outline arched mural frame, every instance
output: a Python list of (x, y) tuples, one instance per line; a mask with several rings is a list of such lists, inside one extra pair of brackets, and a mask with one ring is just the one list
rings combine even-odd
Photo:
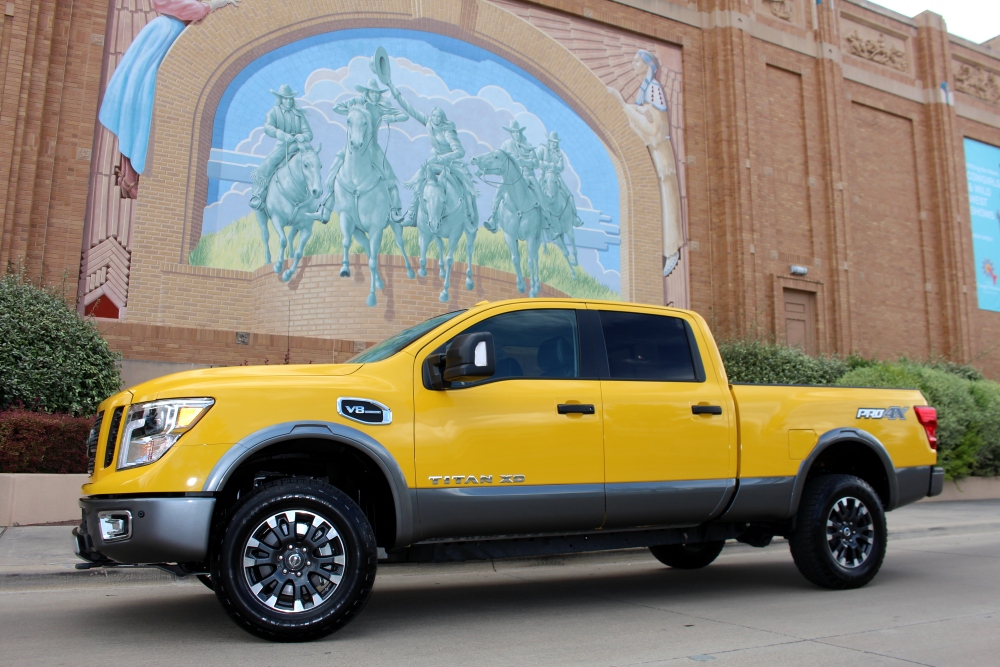
[(228, 84), (256, 58), (284, 45), (323, 33), (353, 28), (400, 28), (441, 33), (488, 49), (530, 73), (556, 93), (593, 129), (607, 147), (618, 176), (620, 196), (622, 299), (629, 301), (662, 304), (661, 258), (662, 229), (657, 177), (645, 146), (630, 127), (627, 118), (598, 77), (560, 43), (510, 12), (483, 0), (430, 3), (412, 0), (338, 2), (338, 12), (315, 2), (273, 3), (245, 0), (236, 11), (218, 11), (180, 36), (160, 68), (151, 145), (151, 167), (144, 180), (136, 209), (129, 308), (130, 321), (161, 324), (158, 275), (166, 265), (183, 265), (200, 232), (203, 208), (208, 189), (207, 165), (211, 151), (214, 116)]

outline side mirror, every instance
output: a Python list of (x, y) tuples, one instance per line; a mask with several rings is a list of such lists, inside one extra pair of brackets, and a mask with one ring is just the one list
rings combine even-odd
[(485, 332), (458, 335), (452, 342), (447, 352), (432, 354), (425, 359), (424, 370), (425, 387), (436, 390), (442, 390), (450, 387), (452, 382), (467, 382), (489, 377), (495, 375), (495, 354), (492, 334)]
[(495, 372), (495, 360), (494, 343), (492, 334), (484, 332), (459, 335), (455, 338), (446, 353), (443, 379), (447, 382), (466, 382), (491, 377)]

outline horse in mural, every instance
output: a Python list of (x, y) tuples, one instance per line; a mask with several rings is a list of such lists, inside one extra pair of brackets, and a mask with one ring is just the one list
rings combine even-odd
[(572, 196), (564, 186), (558, 172), (548, 170), (544, 172), (540, 183), (546, 200), (549, 216), (548, 224), (544, 230), (546, 240), (556, 244), (568, 263), (572, 277), (576, 279), (575, 267), (578, 266), (578, 254), (576, 245), (574, 228), (582, 226), (583, 222), (577, 214), (577, 210)]
[[(306, 244), (311, 236), (315, 218), (308, 213), (315, 210), (323, 191), (322, 182), (322, 166), (319, 156), (319, 149), (315, 149), (309, 144), (301, 144), (299, 150), (275, 171), (265, 198), (265, 206), (255, 211), (265, 249), (265, 263), (271, 263), (268, 221), (272, 223), (279, 238), (278, 256), (273, 268), (284, 282), (289, 282), (299, 266)], [(298, 245), (294, 252), (294, 260), (291, 266), (282, 272), (287, 249), (289, 253), (297, 237)], [(287, 226), (291, 228), (287, 236), (284, 230)]]
[[(443, 282), (443, 290), (438, 298), (447, 303), (450, 299), (449, 289), (455, 249), (464, 232), (467, 261), (466, 290), (473, 290), (472, 258), (477, 229), (467, 230), (469, 215), (465, 209), (466, 201), (453, 179), (449, 178), (446, 167), (429, 163), (415, 179), (406, 185), (415, 188), (414, 196), (419, 198), (420, 203), (417, 221), (420, 253), (418, 274), (422, 277), (426, 276), (427, 250), (432, 242), (437, 244), (440, 259), (439, 274)], [(447, 253), (444, 248), (444, 240), (447, 240)]]
[(402, 227), (390, 219), (391, 201), (388, 186), (373, 161), (376, 128), (372, 127), (371, 115), (361, 107), (354, 107), (347, 113), (347, 144), (343, 163), (333, 183), (334, 197), (334, 210), (338, 215), (343, 238), (343, 260), (340, 277), (350, 277), (349, 250), (353, 240), (357, 240), (367, 256), (371, 277), (370, 292), (365, 304), (372, 307), (377, 304), (376, 289), (384, 289), (384, 281), (379, 269), (379, 253), (385, 228), (390, 227), (404, 260), (408, 276), (414, 276), (405, 250)]
[(497, 175), (502, 178), (493, 202), (497, 220), (488, 221), (487, 228), (494, 232), (497, 228), (503, 231), (517, 280), (517, 290), (524, 294), (526, 286), (522, 273), (519, 240), (526, 240), (530, 287), (529, 296), (536, 297), (540, 291), (539, 251), (542, 244), (544, 228), (549, 217), (539, 194), (529, 187), (521, 169), (510, 154), (502, 150), (496, 150), (474, 157), (470, 163), (477, 168), (477, 175), (482, 179), (484, 175)]

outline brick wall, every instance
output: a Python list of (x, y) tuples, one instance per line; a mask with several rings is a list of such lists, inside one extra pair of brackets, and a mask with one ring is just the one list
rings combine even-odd
[(107, 0), (18, 0), (0, 3), (0, 87), (0, 213), (0, 268), (10, 263), (23, 266), (31, 277), (50, 284), (75, 283), (79, 265), (89, 165), (94, 135), (108, 5)]
[[(962, 139), (968, 137), (1000, 146), (1000, 98), (967, 83), (970, 67), (979, 79), (1000, 82), (1000, 52), (948, 35), (940, 18), (927, 12), (911, 20), (862, 0), (816, 4), (811, 0), (676, 0), (536, 0), (528, 3), (449, 0), (431, 3), (381, 2), (377, 9), (362, 1), (331, 4), (315, 0), (264, 5), (263, 0), (243, 0), (238, 31), (219, 13), (180, 40), (165, 65), (161, 82), (175, 107), (159, 105), (154, 170), (136, 210), (136, 253), (128, 315), (113, 343), (133, 358), (174, 359), (185, 348), (201, 350), (199, 359), (227, 358), (242, 364), (230, 341), (239, 329), (277, 337), (273, 345), (260, 342), (260, 355), (284, 356), (287, 307), (246, 293), (255, 276), (203, 275), (179, 262), (195, 235), (193, 212), (204, 200), (203, 172), (190, 167), (205, 158), (212, 105), (229, 78), (256, 55), (295, 38), (344, 25), (423, 26), (495, 49), (547, 82), (598, 129), (618, 164), (622, 196), (624, 297), (658, 303), (665, 291), (659, 272), (658, 199), (648, 155), (601, 87), (602, 69), (566, 51), (574, 36), (608, 28), (625, 41), (656, 40), (682, 48), (691, 306), (706, 316), (719, 335), (781, 333), (783, 286), (817, 293), (819, 349), (830, 352), (948, 357), (973, 363), (1000, 377), (999, 314), (977, 309)], [(0, 262), (26, 257), (29, 270), (49, 283), (77, 275), (86, 201), (87, 150), (92, 148), (103, 50), (93, 36), (104, 34), (108, 0), (16, 0), (4, 17), (0, 55), (0, 182), (8, 187), (0, 207)], [(373, 340), (402, 327), (424, 309), (442, 308), (433, 289), (409, 296), (401, 285), (391, 297), (394, 317), (368, 320), (358, 306), (310, 321), (308, 297), (291, 294), (293, 333), (305, 336), (295, 349), (337, 352), (329, 340)], [(212, 310), (213, 301), (232, 298), (241, 308), (224, 316)], [(192, 297), (164, 308), (164, 284)], [(329, 279), (339, 290), (363, 297), (366, 285)], [(788, 276), (791, 263), (809, 267), (805, 281)], [(458, 284), (453, 293), (456, 305), (475, 298)], [(176, 191), (195, 193), (178, 212)], [(149, 250), (159, 246), (176, 248), (168, 258)], [(492, 276), (478, 279), (488, 292)]]

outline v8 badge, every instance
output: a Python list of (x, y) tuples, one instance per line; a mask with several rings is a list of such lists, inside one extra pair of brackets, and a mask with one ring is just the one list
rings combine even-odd
[(339, 414), (344, 417), (361, 423), (373, 425), (381, 425), (390, 424), (392, 420), (392, 414), (390, 409), (381, 403), (370, 399), (342, 397), (337, 399), (337, 409)]

